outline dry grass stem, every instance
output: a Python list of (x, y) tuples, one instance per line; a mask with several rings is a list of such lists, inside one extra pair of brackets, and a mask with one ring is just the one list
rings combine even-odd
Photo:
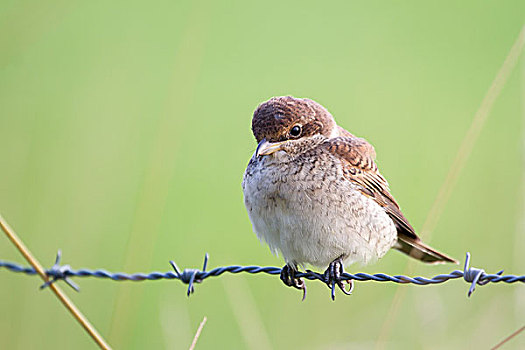
[(200, 324), (198, 328), (191, 344), (189, 350), (194, 350), (194, 349), (199, 338), (203, 328), (207, 321), (207, 317), (205, 315), (204, 317)]
[[(497, 74), (484, 97), (480, 106), (476, 113), (470, 126), (459, 147), (455, 158), (452, 164), (422, 227), (420, 234), (423, 240), (429, 241), (431, 234), (435, 228), (448, 201), (463, 169), (483, 128), (491, 110), (495, 102), (506, 83), (511, 73), (515, 67), (525, 44), (525, 25), (520, 32)], [(389, 311), (381, 329), (376, 347), (376, 349), (383, 349), (391, 331), (392, 325), (398, 313), (399, 307), (406, 294), (405, 289), (398, 287)], [(407, 275), (407, 271), (412, 270), (413, 265), (411, 260), (407, 265), (403, 274)]]
[(432, 206), (422, 227), (420, 234), (423, 240), (430, 240), (430, 235), (434, 230), (464, 167), (483, 128), (494, 103), (500, 94), (516, 64), (525, 44), (525, 25), (518, 36), (486, 94), (483, 99), (481, 104), (475, 115), (469, 128), (459, 147), (455, 158)]
[(495, 350), (499, 348), (507, 342), (518, 335), (519, 334), (524, 330), (525, 330), (525, 326), (522, 327), (507, 337), (491, 349), (491, 350)]
[[(86, 318), (65, 294), (56, 284), (53, 283), (48, 286), (62, 303), (70, 312), (73, 316), (93, 339), (101, 349), (111, 349), (102, 337)], [(43, 280), (47, 283), (49, 279), (43, 267), (33, 255), (14, 231), (8, 224), (0, 214), (0, 226), (10, 240)]]

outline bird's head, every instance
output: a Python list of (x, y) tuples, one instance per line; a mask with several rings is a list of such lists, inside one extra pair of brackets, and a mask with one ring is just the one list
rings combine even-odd
[(324, 138), (328, 138), (332, 136), (337, 127), (333, 117), (324, 107), (314, 101), (307, 99), (295, 98), (291, 96), (284, 96), (280, 97), (275, 97), (259, 105), (255, 111), (252, 121), (252, 131), (258, 143), (256, 154), (257, 156), (268, 155), (284, 149), (286, 145), (299, 144), (294, 141)]

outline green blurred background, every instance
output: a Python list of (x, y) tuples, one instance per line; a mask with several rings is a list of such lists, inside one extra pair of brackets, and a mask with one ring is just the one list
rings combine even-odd
[[(234, 264), (284, 265), (256, 240), (244, 208), (240, 183), (246, 165), (256, 146), (250, 130), (252, 112), (259, 103), (273, 96), (287, 94), (315, 99), (329, 109), (341, 125), (375, 144), (380, 167), (405, 213), (417, 229), (421, 227), (480, 103), (525, 22), (524, 1), (374, 1), (307, 2), (55, 1), (46, 2), (3, 0), (0, 4), (0, 211), (44, 265), (51, 266), (57, 249), (63, 249), (63, 262), (73, 266), (129, 272), (168, 271), (170, 258), (184, 268), (201, 266), (204, 252), (210, 252), (210, 267)], [(460, 280), (433, 287), (400, 286), (368, 282), (358, 283), (354, 295), (330, 300), (327, 287), (310, 281), (307, 301), (300, 301), (300, 292), (283, 286), (278, 278), (261, 275), (228, 275), (207, 280), (188, 300), (182, 283), (166, 281), (136, 283), (78, 279), (82, 292), (65, 291), (116, 349), (188, 348), (202, 317), (209, 317), (196, 348), (414, 349), (489, 348), (524, 324), (525, 292), (523, 285), (492, 285), (478, 288), (472, 298), (466, 299), (467, 285)], [(473, 265), (492, 271), (525, 274), (525, 233), (523, 167), (524, 58), (520, 59), (497, 101), (429, 243), (463, 261), (466, 250), (473, 253)], [(91, 340), (49, 291), (38, 292), (39, 279), (0, 271), (0, 349), (93, 349)], [(352, 266), (351, 271), (403, 274), (409, 259), (393, 251), (373, 266)], [(7, 239), (0, 237), (0, 258), (26, 264)], [(455, 266), (417, 266), (413, 273), (428, 276), (451, 271)], [(509, 343), (506, 349), (525, 348), (524, 334)], [(391, 307), (396, 294), (400, 307)]]

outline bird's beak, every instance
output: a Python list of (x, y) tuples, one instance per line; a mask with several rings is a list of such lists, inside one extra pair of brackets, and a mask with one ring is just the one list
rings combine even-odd
[(269, 155), (281, 150), (283, 145), (286, 141), (273, 143), (269, 142), (265, 139), (263, 139), (258, 145), (256, 151), (256, 155), (257, 157), (265, 155)]

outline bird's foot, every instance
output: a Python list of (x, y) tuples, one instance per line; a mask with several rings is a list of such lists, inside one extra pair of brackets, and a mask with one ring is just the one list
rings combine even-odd
[(292, 266), (287, 264), (282, 269), (280, 274), (280, 278), (285, 285), (299, 289), (303, 291), (303, 296), (302, 300), (304, 301), (306, 297), (306, 285), (303, 279), (294, 277), (297, 270), (296, 266)]
[[(324, 273), (324, 279), (328, 286), (332, 290), (331, 294), (332, 300), (335, 300), (335, 287), (336, 285), (340, 288), (343, 293), (347, 295), (351, 295), (354, 287), (353, 280), (342, 280), (341, 276), (344, 272), (343, 259), (340, 257), (330, 263), (330, 264)], [(348, 290), (345, 288), (344, 283), (346, 283), (350, 286)]]

